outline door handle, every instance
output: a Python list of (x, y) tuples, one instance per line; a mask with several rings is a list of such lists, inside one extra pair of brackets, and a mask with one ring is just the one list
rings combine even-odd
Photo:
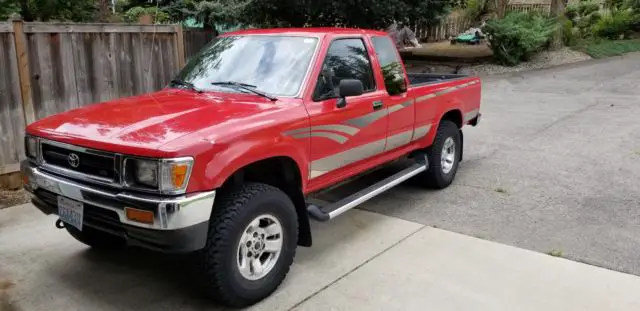
[(373, 108), (374, 110), (378, 110), (382, 108), (383, 108), (383, 101), (374, 101), (373, 104)]

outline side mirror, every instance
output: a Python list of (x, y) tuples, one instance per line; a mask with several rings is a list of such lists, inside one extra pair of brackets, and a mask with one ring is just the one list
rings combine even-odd
[(346, 97), (351, 96), (356, 96), (360, 95), (364, 93), (363, 85), (361, 81), (356, 79), (344, 79), (340, 81), (339, 88), (339, 98), (336, 105), (338, 108), (342, 108), (346, 106), (347, 102), (346, 101)]

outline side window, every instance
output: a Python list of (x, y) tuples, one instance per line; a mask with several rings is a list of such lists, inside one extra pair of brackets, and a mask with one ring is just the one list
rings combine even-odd
[(342, 79), (356, 79), (361, 81), (365, 92), (375, 90), (375, 84), (370, 60), (363, 41), (360, 39), (339, 39), (332, 42), (327, 52), (315, 89), (313, 99), (317, 101), (338, 97), (338, 90), (339, 84)]
[(391, 95), (399, 94), (406, 91), (406, 83), (401, 61), (397, 53), (394, 43), (387, 37), (381, 36), (372, 37), (372, 41), (377, 56), (379, 60), (383, 75), (387, 92)]

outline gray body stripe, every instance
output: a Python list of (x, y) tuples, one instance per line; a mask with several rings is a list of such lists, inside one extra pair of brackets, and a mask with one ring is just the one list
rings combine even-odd
[(361, 128), (365, 127), (377, 120), (387, 115), (387, 109), (382, 109), (384, 110), (381, 110), (370, 113), (363, 116), (347, 120), (345, 123), (354, 126)]
[(430, 131), (431, 127), (430, 123), (429, 125), (418, 127), (414, 129), (413, 134), (411, 141), (414, 141), (424, 137)]
[(328, 125), (323, 125), (315, 126), (308, 128), (303, 128), (282, 133), (285, 135), (292, 135), (309, 132), (310, 131), (317, 131), (315, 130), (324, 131), (331, 131), (340, 132), (345, 134), (354, 135), (359, 132), (360, 129), (351, 126), (339, 124), (332, 124)]
[(407, 107), (413, 104), (414, 102), (413, 100), (409, 100), (409, 101), (401, 103), (401, 104), (403, 107)]
[(386, 141), (386, 139), (382, 139), (343, 151), (327, 157), (320, 159), (311, 162), (311, 178), (319, 176), (328, 172), (367, 158), (373, 156), (382, 152)]
[(412, 137), (413, 131), (414, 130), (410, 130), (408, 131), (402, 132), (388, 137), (387, 140), (386, 144), (385, 151), (391, 150), (396, 148), (407, 144), (410, 143)]
[(416, 99), (416, 102), (421, 102), (426, 100), (429, 99), (436, 97), (436, 95), (434, 94), (426, 94), (428, 95), (421, 96)]
[[(353, 148), (311, 162), (310, 178), (314, 178), (322, 175), (334, 170), (381, 153), (407, 144), (422, 138), (426, 136), (433, 126), (429, 124), (382, 139)], [(349, 138), (338, 134), (324, 131), (332, 131), (350, 135), (354, 135), (358, 133), (360, 129), (369, 125), (379, 119), (389, 114), (423, 101), (472, 85), (476, 84), (480, 81), (473, 81), (438, 91), (434, 93), (421, 96), (404, 102), (382, 110), (372, 112), (362, 116), (347, 120), (342, 124), (338, 124), (322, 125), (288, 131), (283, 133), (285, 135), (291, 135), (295, 138), (324, 137), (335, 141), (342, 144), (348, 141)], [(465, 123), (474, 118), (479, 114), (478, 108), (474, 110), (466, 113), (463, 116)]]
[(305, 127), (307, 128), (302, 128), (288, 131), (281, 133), (285, 136), (291, 136), (297, 134), (303, 133), (307, 133), (311, 130), (310, 129), (309, 127)]
[(302, 133), (293, 135), (292, 137), (297, 138), (321, 137), (327, 138), (337, 142), (341, 144), (345, 143), (348, 139), (347, 137), (335, 133), (327, 132), (313, 132), (309, 133)]
[(465, 113), (463, 118), (465, 123), (475, 118), (479, 114), (479, 110), (477, 109), (473, 109), (475, 110), (470, 111), (466, 113)]
[(379, 119), (389, 114), (400, 110), (409, 106), (413, 104), (413, 100), (409, 100), (400, 104), (395, 105), (385, 109), (369, 113), (366, 115), (345, 121), (345, 123), (353, 126), (360, 127), (360, 128), (365, 127)]

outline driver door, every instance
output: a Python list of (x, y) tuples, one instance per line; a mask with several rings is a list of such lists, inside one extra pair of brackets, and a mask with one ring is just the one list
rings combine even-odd
[[(387, 114), (383, 99), (387, 97), (386, 92), (377, 90), (371, 63), (371, 55), (362, 38), (358, 37), (336, 38), (330, 42), (323, 63), (321, 71), (317, 78), (312, 100), (307, 102), (307, 108), (310, 118), (311, 127), (309, 132), (311, 151), (310, 180), (323, 176), (328, 179), (332, 178), (330, 173), (336, 173), (347, 170), (350, 165), (381, 153), (384, 149), (387, 131)], [(342, 79), (356, 79), (362, 82), (364, 94), (346, 98), (347, 105), (340, 108), (336, 106), (338, 99), (338, 87)]]

